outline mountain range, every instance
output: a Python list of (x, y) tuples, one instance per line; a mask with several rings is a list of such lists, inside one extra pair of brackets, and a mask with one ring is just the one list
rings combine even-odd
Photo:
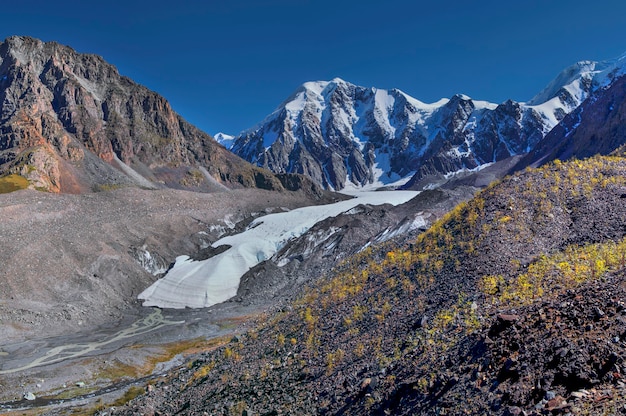
[[(99, 56), (80, 54), (66, 46), (16, 35), (0, 43), (0, 265), (0, 410), (54, 414), (364, 414), (557, 414), (613, 414), (625, 408), (626, 338), (626, 82), (624, 58), (599, 63), (584, 61), (569, 67), (530, 101), (494, 104), (459, 95), (427, 105), (397, 90), (358, 87), (340, 79), (306, 83), (261, 123), (238, 136), (216, 135), (236, 155), (177, 115), (164, 98), (124, 77)], [(136, 296), (177, 266), (196, 272), (202, 264), (219, 279), (226, 274), (206, 260), (233, 254), (235, 261), (251, 255), (234, 297), (205, 309), (160, 310), (153, 314), (140, 305)], [(400, 186), (422, 191), (403, 205), (363, 203), (312, 224), (293, 223), (299, 230), (280, 234), (282, 213), (350, 198), (327, 190)], [(249, 231), (258, 232), (270, 249), (234, 252)], [(174, 277), (162, 291), (185, 289), (188, 296), (207, 297), (199, 285), (184, 287)]]
[[(621, 77), (607, 89), (597, 91), (580, 106), (580, 124), (575, 114), (561, 126), (561, 144), (575, 136), (575, 146), (565, 146), (541, 160), (529, 157), (543, 167), (523, 170), (495, 183), (453, 209), (419, 235), (371, 247), (345, 259), (316, 282), (299, 291), (274, 313), (261, 317), (253, 329), (223, 340), (219, 347), (207, 343), (204, 350), (148, 388), (148, 392), (112, 412), (118, 416), (149, 412), (191, 414), (203, 411), (218, 414), (257, 414), (408, 415), (473, 414), (520, 415), (617, 414), (624, 406), (626, 339), (626, 204), (626, 137), (623, 133), (626, 97)], [(556, 154), (575, 156), (585, 145), (608, 152), (610, 142), (618, 146), (610, 155), (545, 163)], [(418, 210), (418, 201), (442, 190), (426, 190), (411, 202), (410, 211)], [(573, 121), (576, 130), (567, 129)]]
[(307, 82), (300, 87), (271, 114), (256, 126), (235, 137), (219, 133), (216, 137), (221, 143), (246, 160), (275, 172), (302, 173), (327, 189), (341, 190), (346, 187), (379, 187), (409, 180), (413, 187), (420, 189), (443, 181), (456, 173), (474, 170), (504, 159), (529, 152), (561, 121), (598, 88), (605, 87), (625, 71), (624, 57), (603, 62), (582, 61), (565, 69), (543, 90), (526, 103), (509, 100), (499, 104), (475, 100), (461, 94), (429, 104), (420, 101), (397, 89), (387, 90), (357, 86), (338, 78), (331, 81)]
[[(124, 415), (153, 411), (189, 414), (203, 410), (220, 414), (373, 414), (382, 415), (445, 414), (552, 415), (617, 413), (624, 405), (626, 306), (623, 301), (626, 278), (626, 131), (626, 77), (617, 74), (609, 83), (598, 83), (577, 108), (573, 109), (526, 154), (512, 159), (517, 171), (458, 205), (417, 237), (410, 235), (353, 254), (305, 289), (299, 291), (270, 319), (261, 319), (253, 330), (224, 341), (220, 348), (209, 347), (190, 362), (168, 374), (163, 382), (113, 413)], [(420, 211), (437, 193), (487, 171), (491, 166), (422, 193), (404, 207), (410, 212)]]

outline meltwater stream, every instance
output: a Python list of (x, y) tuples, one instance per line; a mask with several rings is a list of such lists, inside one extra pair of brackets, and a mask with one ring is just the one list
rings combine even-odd
[[(48, 349), (42, 348), (44, 352), (40, 355), (34, 354), (31, 358), (26, 354), (17, 354), (25, 351), (17, 345), (12, 349), (20, 349), (12, 354), (7, 353), (0, 367), (0, 375), (15, 373), (41, 366), (57, 363), (70, 359), (88, 355), (95, 353), (102, 353), (107, 347), (117, 345), (128, 339), (171, 325), (179, 325), (184, 323), (184, 321), (175, 321), (167, 319), (163, 316), (161, 310), (156, 309), (151, 313), (145, 317), (136, 321), (127, 327), (96, 341), (71, 343), (53, 346)], [(6, 368), (10, 358), (12, 362), (18, 362), (21, 360), (27, 360), (22, 364), (14, 367)]]

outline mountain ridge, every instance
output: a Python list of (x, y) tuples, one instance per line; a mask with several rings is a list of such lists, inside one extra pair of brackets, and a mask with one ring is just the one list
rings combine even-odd
[(529, 152), (545, 135), (594, 91), (607, 85), (625, 72), (623, 57), (601, 62), (581, 61), (565, 69), (550, 83), (527, 103), (510, 100), (497, 104), (472, 99), (462, 93), (431, 103), (424, 103), (397, 89), (388, 90), (360, 87), (338, 78), (328, 81), (315, 81), (304, 83), (273, 112), (257, 125), (224, 142), (233, 152), (251, 162), (277, 172), (298, 172), (311, 177), (315, 182), (329, 189), (341, 189), (345, 187), (384, 186), (402, 180), (406, 182), (413, 174), (412, 183), (437, 182), (460, 171), (469, 170), (516, 155)]
[[(214, 182), (233, 187), (264, 187), (270, 189), (282, 189), (280, 182), (271, 173), (250, 165), (218, 145), (213, 138), (190, 124), (174, 111), (163, 97), (119, 74), (116, 68), (97, 55), (81, 54), (68, 46), (27, 37), (13, 36), (0, 43), (0, 174), (18, 174), (29, 180), (31, 187), (56, 192), (79, 192), (122, 186), (170, 187), (208, 191), (220, 188)], [(211, 178), (205, 178), (199, 167), (203, 167)]]

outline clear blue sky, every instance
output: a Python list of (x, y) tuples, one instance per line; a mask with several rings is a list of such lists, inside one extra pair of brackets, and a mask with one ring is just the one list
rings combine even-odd
[(117, 67), (121, 73), (163, 95), (184, 118), (211, 134), (221, 131), (234, 134), (253, 126), (271, 112), (303, 82), (339, 77), (358, 85), (400, 89), (420, 100), (430, 102), (459, 93), (498, 103), (510, 98), (520, 101), (528, 100), (541, 89), (563, 68), (579, 60), (598, 60), (614, 58), (626, 52), (626, 3), (622, 0), (569, 1), (564, 0), (481, 1), (353, 0), (258, 0), (190, 0), (164, 1), (112, 0), (97, 2), (81, 0), (36, 1), (18, 0), (0, 5), (0, 40), (12, 35), (26, 35), (70, 45), (79, 52), (98, 54)]

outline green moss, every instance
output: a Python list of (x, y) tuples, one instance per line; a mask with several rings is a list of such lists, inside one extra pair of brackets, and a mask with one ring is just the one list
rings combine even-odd
[(26, 189), (29, 185), (29, 181), (25, 178), (16, 174), (11, 174), (11, 175), (0, 177), (0, 193), (7, 193), (23, 189)]

